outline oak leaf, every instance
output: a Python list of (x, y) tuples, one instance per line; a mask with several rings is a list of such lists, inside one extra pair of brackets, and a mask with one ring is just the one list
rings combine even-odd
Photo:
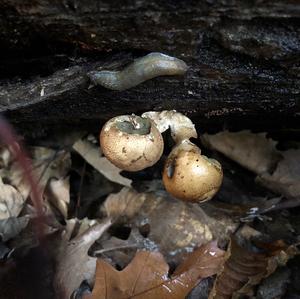
[[(59, 298), (64, 299), (70, 298), (72, 293), (80, 286), (81, 282), (85, 280), (92, 284), (96, 266), (96, 258), (89, 256), (88, 251), (91, 246), (111, 225), (111, 221), (109, 218), (105, 219), (101, 222), (99, 222), (85, 218), (84, 220), (72, 219), (67, 220), (67, 224), (65, 229), (62, 234), (60, 245), (57, 249), (56, 264), (56, 273), (54, 279), (54, 285), (56, 290), (63, 294), (59, 294)], [(77, 232), (76, 237), (72, 236)], [(78, 229), (78, 223), (80, 226)]]
[(162, 256), (159, 252), (139, 251), (129, 265), (120, 272), (101, 259), (97, 261), (97, 266), (95, 284), (93, 291), (91, 295), (86, 295), (83, 299), (127, 299), (131, 298), (140, 299), (183, 299), (190, 291), (201, 279), (214, 275), (218, 270), (223, 261), (224, 252), (216, 246), (216, 242), (210, 242), (194, 251), (181, 263), (170, 278), (168, 275), (169, 267)]

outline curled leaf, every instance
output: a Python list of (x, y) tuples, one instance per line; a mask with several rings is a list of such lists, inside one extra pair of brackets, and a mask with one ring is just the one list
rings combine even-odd
[(68, 208), (70, 200), (70, 188), (69, 177), (65, 178), (55, 179), (50, 180), (44, 195), (45, 199), (52, 203), (62, 214), (65, 218), (67, 218), (68, 212)]
[(261, 282), (263, 278), (267, 277), (274, 272), (278, 265), (282, 265), (287, 262), (289, 258), (293, 257), (296, 252), (293, 246), (288, 247), (281, 242), (276, 242), (264, 247), (270, 251), (262, 253), (252, 252), (240, 246), (235, 239), (231, 239), (230, 245), (226, 253), (226, 260), (214, 283), (214, 287), (210, 293), (209, 299), (220, 299), (239, 298), (243, 295), (251, 295), (253, 287)]

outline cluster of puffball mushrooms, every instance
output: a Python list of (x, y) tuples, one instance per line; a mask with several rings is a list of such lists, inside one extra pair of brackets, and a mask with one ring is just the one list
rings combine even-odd
[(160, 158), (163, 152), (164, 146), (164, 142), (161, 133), (170, 128), (171, 135), (175, 144), (165, 163), (163, 173), (163, 182), (166, 189), (172, 196), (179, 199), (192, 202), (201, 202), (209, 200), (215, 195), (221, 186), (223, 175), (222, 168), (219, 162), (202, 155), (200, 148), (191, 142), (189, 138), (197, 138), (197, 133), (194, 125), (190, 119), (182, 114), (173, 110), (174, 111), (150, 112), (145, 112), (141, 116), (131, 115), (124, 115), (115, 117), (109, 120), (103, 127), (100, 133), (100, 142), (102, 150), (107, 159), (119, 168), (128, 171), (138, 171), (154, 165)]
[[(222, 168), (219, 162), (201, 155), (201, 151), (189, 138), (197, 138), (195, 127), (191, 120), (182, 114), (175, 111), (163, 111), (161, 112), (145, 112), (141, 116), (131, 115), (124, 115), (112, 118), (104, 126), (100, 134), (100, 142), (104, 155), (115, 165), (121, 169), (129, 171), (138, 171), (154, 165), (160, 158), (163, 152), (164, 144), (161, 133), (170, 128), (175, 145), (166, 161), (163, 172), (163, 182), (167, 191), (176, 198), (193, 202), (201, 202), (211, 199), (221, 186), (223, 175)], [(119, 71), (104, 70), (100, 71), (92, 71), (88, 75), (92, 83), (110, 89), (120, 91), (131, 88), (143, 82), (159, 76), (184, 75), (188, 68), (184, 61), (158, 52), (154, 52), (135, 60), (132, 64)]]

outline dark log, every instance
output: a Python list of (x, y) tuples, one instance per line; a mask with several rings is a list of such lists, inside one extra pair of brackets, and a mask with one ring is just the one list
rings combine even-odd
[[(99, 124), (109, 117), (119, 114), (143, 112), (147, 110), (176, 109), (188, 114), (205, 129), (236, 128), (278, 129), (288, 127), (299, 127), (300, 109), (300, 75), (299, 71), (300, 49), (300, 4), (294, 0), (260, 1), (177, 1), (173, 0), (161, 1), (108, 1), (42, 0), (28, 1), (5, 0), (0, 2), (0, 28), (1, 58), (0, 75), (2, 79), (0, 87), (0, 111), (20, 127), (35, 125), (37, 121), (47, 125)], [(110, 69), (118, 68), (151, 51), (159, 51), (185, 60), (189, 66), (189, 70), (184, 78), (157, 78), (126, 91), (117, 92), (90, 85), (87, 72), (98, 67)]]

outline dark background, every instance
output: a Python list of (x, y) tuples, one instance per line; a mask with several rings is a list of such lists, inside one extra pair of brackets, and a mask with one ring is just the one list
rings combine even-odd
[[(285, 129), (299, 129), (300, 105), (299, 85), (300, 33), (300, 5), (298, 0), (257, 1), (215, 0), (200, 1), (152, 0), (120, 1), (33, 0), (29, 1), (1, 0), (0, 6), (0, 109), (22, 133), (43, 135), (51, 128), (85, 128), (96, 131), (106, 119), (119, 114), (139, 113), (149, 110), (176, 109), (192, 117), (200, 131), (217, 131), (223, 129), (237, 130), (247, 128), (260, 131), (275, 131), (285, 135)], [(86, 73), (97, 68), (118, 69), (135, 59), (153, 51), (161, 52), (183, 59), (190, 68), (184, 77), (166, 77), (153, 79), (129, 90), (121, 92), (110, 91), (100, 87), (91, 86)]]

